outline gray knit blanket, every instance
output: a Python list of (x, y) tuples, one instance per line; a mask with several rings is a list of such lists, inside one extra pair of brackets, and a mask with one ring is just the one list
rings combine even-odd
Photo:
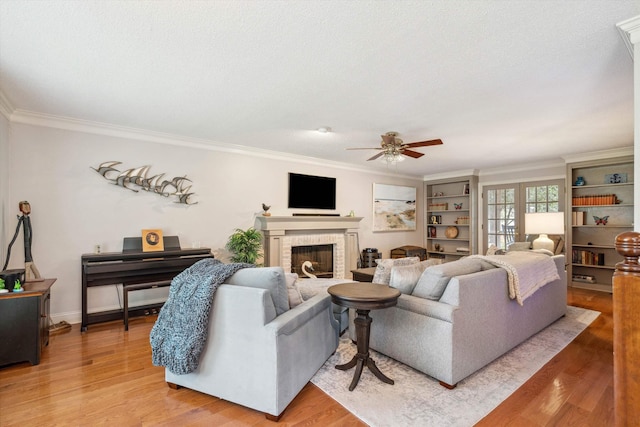
[(197, 369), (201, 353), (206, 342), (208, 331), (209, 315), (212, 304), (213, 296), (218, 286), (240, 269), (255, 266), (251, 264), (242, 263), (224, 264), (216, 259), (208, 258), (197, 262), (178, 275), (172, 280), (168, 297), (160, 312), (157, 320), (150, 333), (150, 341), (152, 349), (152, 361), (155, 366), (164, 366), (175, 374), (181, 375), (190, 373)]

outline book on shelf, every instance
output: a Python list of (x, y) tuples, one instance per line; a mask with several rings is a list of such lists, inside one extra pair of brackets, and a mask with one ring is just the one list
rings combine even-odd
[(606, 194), (602, 195), (590, 195), (572, 196), (572, 204), (575, 206), (604, 205), (613, 205), (618, 203), (617, 195), (613, 194)]
[(573, 211), (572, 214), (572, 224), (575, 225), (584, 225), (585, 223), (585, 212), (577, 211)]
[(594, 276), (590, 275), (587, 275), (576, 274), (572, 275), (572, 280), (577, 282), (592, 283), (596, 283), (596, 280)]
[(604, 253), (595, 253), (591, 251), (574, 249), (572, 252), (572, 263), (576, 264), (589, 265), (593, 265), (604, 266), (605, 262)]

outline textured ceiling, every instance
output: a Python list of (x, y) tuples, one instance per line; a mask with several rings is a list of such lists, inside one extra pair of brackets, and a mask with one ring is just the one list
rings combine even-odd
[[(196, 138), (215, 144), (242, 145), (389, 170), (383, 162), (366, 162), (376, 151), (345, 151), (346, 147), (377, 147), (382, 133), (396, 130), (406, 142), (441, 138), (445, 145), (417, 149), (427, 154), (419, 159), (408, 159), (392, 169), (402, 174), (426, 175), (457, 170), (494, 168), (515, 163), (555, 160), (569, 154), (633, 145), (633, 63), (615, 24), (640, 14), (640, 0), (518, 1), (286, 1), (34, 1), (0, 0), (0, 89), (17, 113), (34, 112)], [(332, 127), (333, 133), (323, 134), (311, 131), (322, 126)]]

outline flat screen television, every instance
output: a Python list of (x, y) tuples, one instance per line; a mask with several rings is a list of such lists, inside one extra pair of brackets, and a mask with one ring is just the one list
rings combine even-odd
[(320, 209), (331, 210), (336, 209), (336, 178), (306, 175), (293, 173), (289, 173), (289, 181), (288, 208)]

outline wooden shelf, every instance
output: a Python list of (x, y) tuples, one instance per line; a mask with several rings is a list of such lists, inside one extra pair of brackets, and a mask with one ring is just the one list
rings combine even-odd
[[(584, 225), (571, 224), (566, 230), (567, 252), (568, 259), (567, 272), (570, 286), (608, 292), (612, 292), (612, 278), (616, 263), (622, 260), (622, 256), (618, 254), (614, 246), (616, 235), (624, 231), (633, 229), (634, 213), (634, 156), (624, 156), (615, 158), (603, 159), (567, 164), (566, 183), (574, 183), (579, 176), (583, 177), (587, 184), (582, 186), (572, 185), (566, 196), (566, 204), (571, 207), (571, 212), (580, 212), (584, 217)], [(612, 204), (574, 204), (577, 197), (598, 196), (609, 196), (613, 194), (621, 203)], [(605, 176), (614, 173), (626, 174), (628, 183), (605, 183)], [(594, 277), (594, 283), (574, 281), (572, 276), (584, 274)], [(609, 215), (609, 222), (605, 225), (596, 225), (592, 213), (600, 217)], [(588, 264), (579, 263), (586, 256), (588, 260), (603, 259), (606, 265)]]

